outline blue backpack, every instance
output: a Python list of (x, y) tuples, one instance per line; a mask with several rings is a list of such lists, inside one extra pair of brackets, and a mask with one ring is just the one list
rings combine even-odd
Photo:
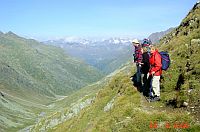
[(168, 52), (161, 51), (163, 52), (159, 52), (161, 56), (162, 66), (162, 70), (166, 70), (165, 71), (169, 68), (171, 60), (170, 62), (170, 58)]

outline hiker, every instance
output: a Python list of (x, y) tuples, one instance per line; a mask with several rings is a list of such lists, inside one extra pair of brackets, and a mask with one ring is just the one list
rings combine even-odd
[(162, 73), (162, 67), (161, 56), (158, 51), (159, 50), (154, 47), (155, 46), (150, 46), (151, 53), (149, 61), (150, 63), (150, 67), (149, 76), (153, 78), (152, 79), (151, 83), (152, 89), (153, 91), (150, 93), (151, 95), (150, 101), (159, 101), (160, 99), (160, 77)]
[(150, 89), (148, 87), (149, 85), (147, 83), (147, 75), (149, 71), (150, 67), (149, 58), (148, 50), (147, 47), (144, 47), (141, 49), (142, 55), (141, 70), (141, 80), (143, 92), (144, 95), (147, 95), (148, 94), (147, 90), (148, 91), (147, 89)]
[(150, 55), (150, 47), (152, 44), (151, 40), (149, 39), (145, 39), (147, 38), (143, 39), (142, 43), (142, 47), (146, 47), (149, 55)]
[(140, 86), (141, 84), (141, 67), (142, 57), (141, 46), (138, 40), (136, 39), (135, 38), (132, 42), (133, 45), (135, 49), (134, 57), (134, 61), (136, 64), (137, 71), (136, 75), (137, 81), (137, 85)]
[(143, 39), (142, 43), (142, 47), (149, 47), (152, 43), (150, 39), (145, 39), (147, 38)]

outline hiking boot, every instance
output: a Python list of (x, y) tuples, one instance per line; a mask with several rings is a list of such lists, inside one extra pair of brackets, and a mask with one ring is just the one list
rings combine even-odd
[(159, 96), (155, 96), (157, 97), (151, 98), (150, 102), (160, 101), (160, 97)]
[(160, 101), (160, 97), (158, 96), (153, 99), (156, 101)]

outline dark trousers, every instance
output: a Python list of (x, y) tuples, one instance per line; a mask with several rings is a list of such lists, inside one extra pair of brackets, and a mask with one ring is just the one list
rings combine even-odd
[(152, 76), (151, 75), (149, 76), (148, 77), (146, 73), (146, 81), (144, 82), (143, 89), (143, 95), (148, 97), (152, 95), (150, 95), (152, 91), (151, 83), (152, 81)]

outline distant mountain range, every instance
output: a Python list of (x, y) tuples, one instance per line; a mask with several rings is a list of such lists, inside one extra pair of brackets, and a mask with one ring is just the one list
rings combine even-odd
[(131, 43), (132, 39), (133, 38), (117, 38), (101, 39), (86, 39), (75, 37), (67, 37), (63, 38), (52, 40), (45, 41), (44, 43), (51, 44), (59, 44), (61, 47), (61, 44), (78, 44), (85, 45), (94, 46), (99, 45), (118, 44), (129, 45)]
[(107, 74), (112, 72), (118, 68), (123, 64), (130, 60), (132, 55), (131, 50), (132, 52), (132, 47), (131, 43), (132, 39), (128, 38), (114, 38), (98, 40), (90, 40), (78, 38), (74, 38), (70, 37), (71, 38), (66, 38), (55, 40), (51, 40), (44, 42), (45, 44), (50, 45), (56, 46), (65, 49), (66, 52), (75, 57), (77, 57), (83, 60), (89, 64), (97, 68)]

